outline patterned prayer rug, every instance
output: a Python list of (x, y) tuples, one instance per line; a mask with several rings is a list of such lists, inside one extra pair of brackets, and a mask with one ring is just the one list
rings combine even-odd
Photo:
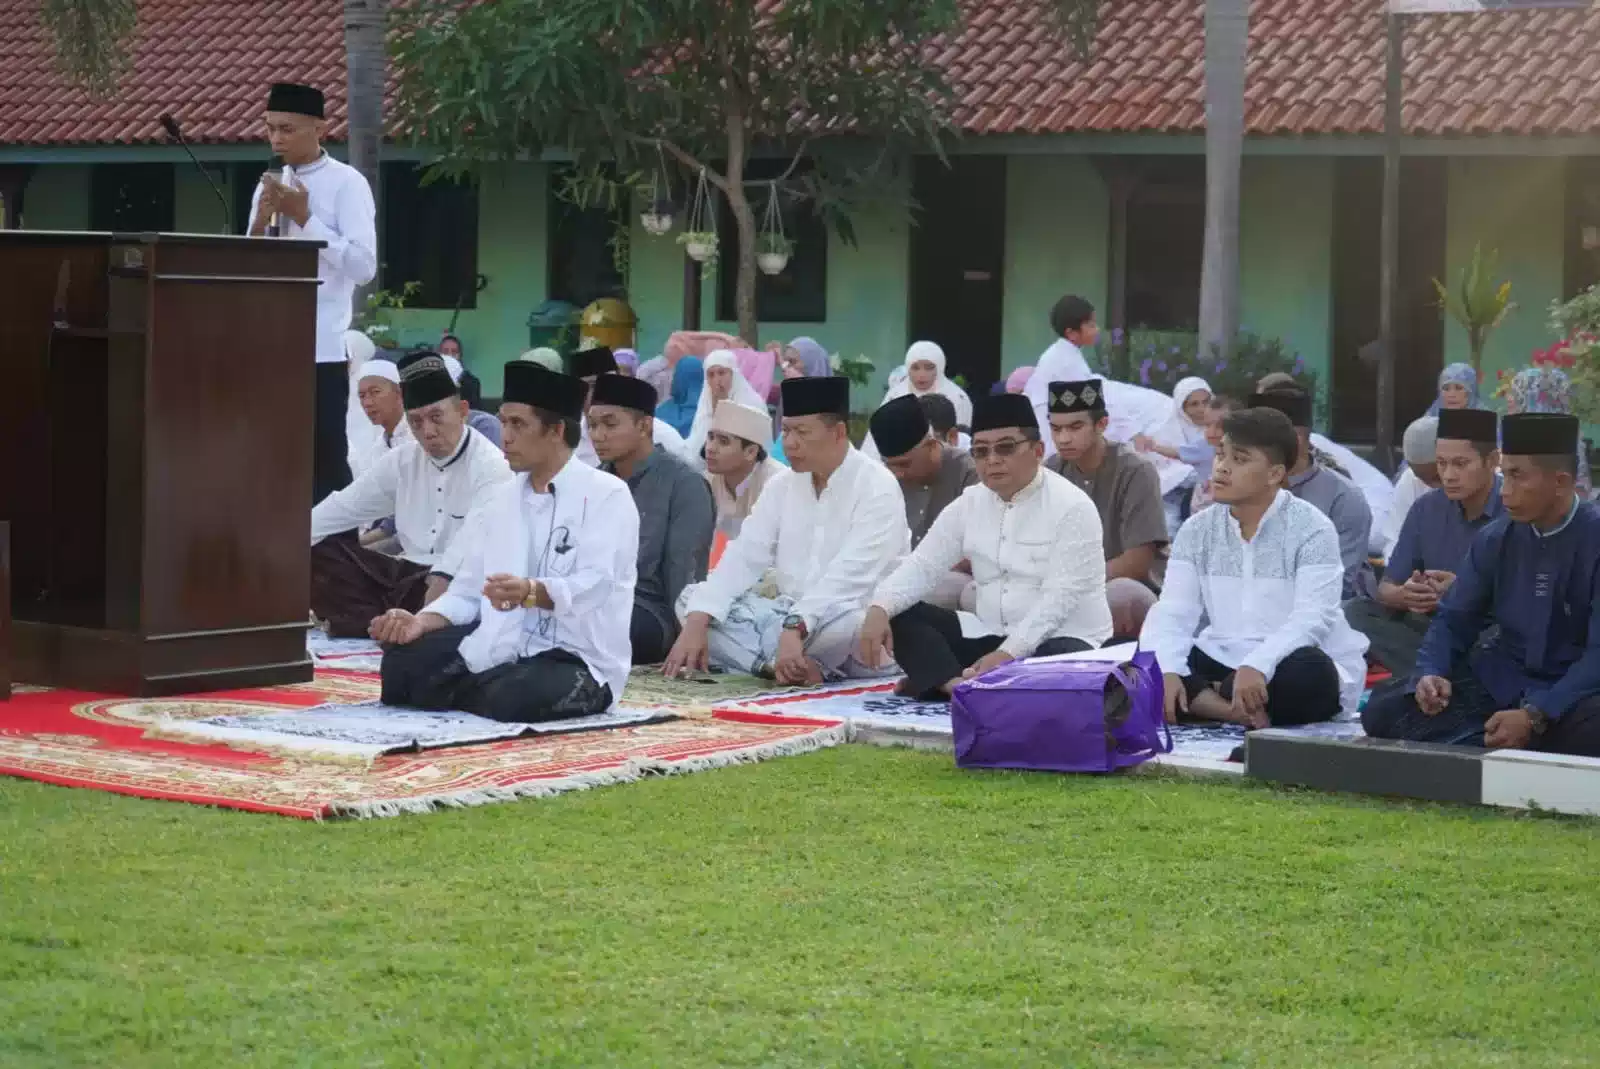
[(319, 673), (315, 683), (158, 700), (123, 698), (60, 690), (16, 694), (0, 707), (0, 772), (54, 784), (308, 818), (387, 816), (543, 796), (653, 776), (678, 774), (814, 750), (845, 742), (849, 728), (838, 722), (799, 720), (763, 713), (731, 713), (570, 734), (469, 745), (378, 758), (368, 765), (248, 751), (222, 744), (189, 744), (153, 736), (149, 730), (158, 723), (306, 709), (328, 703), (370, 701), (376, 697), (377, 681), (348, 673)]
[(776, 693), (777, 684), (751, 675), (735, 673), (700, 673), (689, 679), (668, 679), (661, 674), (660, 665), (633, 667), (623, 697), (623, 705), (709, 707), (737, 700)]

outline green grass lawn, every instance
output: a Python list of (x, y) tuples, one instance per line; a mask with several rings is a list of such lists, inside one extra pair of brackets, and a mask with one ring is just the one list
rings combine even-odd
[(741, 1066), (1596, 1066), (1600, 1051), (1600, 823), (1332, 797), (1159, 777), (1107, 779), (960, 773), (939, 755), (850, 747), (765, 764), (428, 817), (323, 825), (0, 780), (0, 1067)]

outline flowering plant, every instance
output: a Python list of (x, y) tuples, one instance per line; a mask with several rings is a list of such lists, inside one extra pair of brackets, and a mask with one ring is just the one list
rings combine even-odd
[(1283, 341), (1243, 331), (1236, 339), (1231, 357), (1214, 350), (1201, 354), (1197, 335), (1142, 333), (1132, 337), (1118, 330), (1112, 332), (1109, 359), (1101, 370), (1112, 377), (1170, 394), (1181, 379), (1192, 376), (1204, 378), (1215, 392), (1244, 400), (1254, 393), (1257, 382), (1270, 373), (1281, 372), (1291, 374), (1313, 397), (1317, 396), (1317, 376), (1298, 353), (1292, 352)]

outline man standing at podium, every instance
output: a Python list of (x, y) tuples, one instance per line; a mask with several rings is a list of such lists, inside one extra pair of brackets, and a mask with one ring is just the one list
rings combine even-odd
[(374, 198), (366, 179), (352, 167), (327, 155), (319, 142), (326, 125), (323, 93), (314, 87), (278, 82), (269, 91), (265, 119), (271, 149), (285, 163), (281, 173), (265, 173), (254, 194), (249, 235), (297, 237), (325, 242), (319, 255), (317, 321), (313, 505), (350, 483), (345, 425), (349, 385), (343, 334), (350, 327), (355, 289), (372, 281), (377, 272), (377, 242)]

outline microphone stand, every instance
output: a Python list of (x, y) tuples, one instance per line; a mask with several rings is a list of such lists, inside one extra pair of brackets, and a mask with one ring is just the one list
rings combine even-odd
[(222, 207), (224, 216), (225, 232), (231, 234), (233, 230), (232, 210), (227, 199), (207, 168), (200, 162), (183, 136), (180, 126), (171, 114), (160, 116), (160, 123), (170, 139), (180, 145), (196, 168), (205, 178)]

